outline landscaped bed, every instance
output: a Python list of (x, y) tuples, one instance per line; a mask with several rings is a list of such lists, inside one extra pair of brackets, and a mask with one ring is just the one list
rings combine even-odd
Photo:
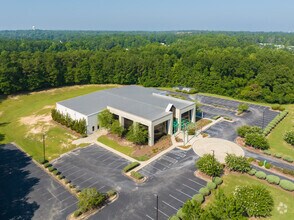
[(155, 155), (171, 146), (172, 144), (170, 136), (165, 136), (156, 142), (154, 146), (142, 145), (137, 145), (131, 142), (130, 142), (123, 138), (121, 138), (116, 135), (109, 133), (106, 135), (104, 135), (98, 138), (98, 141), (122, 153), (135, 159), (140, 161), (144, 161), (149, 159)]
[[(294, 194), (281, 189), (277, 186), (269, 184), (264, 180), (264, 182), (254, 177), (252, 177), (246, 174), (231, 173), (222, 177), (223, 183), (219, 188), (224, 190), (224, 192), (229, 194), (234, 190), (236, 186), (251, 185), (259, 185), (263, 186), (266, 185), (266, 187), (270, 192), (273, 197), (274, 201), (274, 208), (271, 217), (265, 219), (271, 219), (284, 220), (293, 219), (294, 213)], [(211, 196), (209, 196), (203, 206), (205, 206), (212, 202), (213, 202), (215, 195), (216, 191), (214, 191)]]

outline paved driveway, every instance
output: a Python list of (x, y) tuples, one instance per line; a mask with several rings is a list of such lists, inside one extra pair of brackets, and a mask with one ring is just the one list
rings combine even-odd
[(148, 176), (148, 180), (142, 184), (136, 184), (125, 176), (121, 174), (122, 168), (130, 162), (96, 145), (92, 145), (88, 147), (79, 149), (69, 153), (56, 160), (54, 164), (63, 174), (75, 184), (81, 188), (93, 186), (105, 193), (108, 189), (115, 189), (119, 192), (119, 196), (118, 200), (111, 204), (100, 212), (90, 218), (91, 219), (115, 220), (126, 219), (138, 220), (145, 219), (156, 219), (156, 199), (155, 194), (159, 195), (159, 219), (166, 219), (177, 212), (184, 202), (198, 192), (199, 189), (207, 183), (193, 175), (195, 168), (194, 164), (196, 159), (199, 158), (192, 150), (186, 151), (175, 149), (154, 161), (138, 172)]
[(0, 219), (39, 219), (37, 220), (46, 219), (65, 219), (67, 215), (74, 211), (76, 208), (77, 199), (58, 183), (34, 163), (32, 161), (29, 157), (12, 144), (8, 144), (0, 146)]

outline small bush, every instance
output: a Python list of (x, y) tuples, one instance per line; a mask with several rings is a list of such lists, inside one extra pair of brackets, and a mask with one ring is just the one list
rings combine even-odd
[(122, 137), (124, 132), (124, 128), (121, 126), (119, 121), (118, 120), (114, 120), (110, 127), (111, 134), (112, 133), (118, 135), (120, 137)]
[(67, 179), (64, 179), (64, 182), (67, 184), (69, 184), (71, 181)]
[(259, 161), (258, 164), (259, 166), (263, 166), (264, 162), (263, 161)]
[(55, 175), (59, 175), (61, 173), (56, 169), (51, 172)]
[(60, 178), (58, 179), (62, 179), (61, 180), (65, 178), (65, 176), (61, 175), (57, 176)]
[(78, 201), (79, 200), (78, 204), (78, 208), (83, 212), (85, 212), (91, 209), (93, 209), (102, 205), (106, 199), (106, 196), (103, 194), (99, 192), (98, 192), (96, 188), (85, 188), (87, 189), (83, 189), (79, 195)]
[(219, 115), (215, 116), (213, 116), (212, 119), (215, 120), (219, 119), (221, 116)]
[(214, 176), (213, 181), (216, 185), (221, 185), (223, 181), (220, 177), (215, 177)]
[(197, 194), (193, 196), (193, 198), (196, 202), (200, 203), (200, 204), (204, 202), (204, 196), (201, 194)]
[(139, 166), (141, 164), (137, 162), (133, 162), (129, 164), (123, 168), (123, 170), (125, 173), (128, 172), (133, 169)]
[(129, 128), (127, 133), (126, 135), (126, 139), (136, 144), (143, 145), (141, 144), (146, 144), (148, 141), (148, 130), (143, 126), (137, 123), (133, 123)]
[(267, 175), (265, 175), (267, 174), (261, 171), (257, 171), (255, 174), (256, 177), (260, 179), (265, 179)]
[(266, 163), (265, 166), (266, 169), (270, 169), (272, 166), (270, 163)]
[(196, 163), (196, 168), (197, 168), (202, 172), (210, 176), (220, 176), (223, 171), (223, 166), (217, 161), (213, 155), (208, 154), (204, 154)]
[(293, 161), (293, 158), (292, 158), (288, 156), (284, 156), (283, 159), (284, 160), (290, 163), (294, 162)]
[(250, 164), (246, 158), (241, 156), (237, 156), (233, 154), (227, 154), (226, 158), (225, 156), (225, 161), (227, 166), (231, 171), (244, 172), (248, 172), (251, 168)]
[(201, 189), (200, 187), (199, 193), (203, 195), (204, 196), (208, 196), (210, 194), (210, 190), (206, 187), (202, 187)]
[(265, 150), (269, 148), (269, 145), (267, 140), (264, 135), (257, 133), (248, 133), (250, 134), (246, 134), (245, 139), (246, 144), (255, 148)]
[(145, 177), (140, 173), (135, 171), (132, 171), (131, 174), (131, 176), (138, 180), (142, 179), (143, 178)]
[(51, 172), (55, 171), (57, 169), (52, 166), (47, 168), (49, 169), (48, 170)]
[(288, 191), (294, 191), (294, 183), (288, 180), (283, 179), (283, 180), (280, 181), (279, 186), (284, 189)]
[(286, 110), (284, 109), (286, 108), (278, 104), (276, 104), (271, 107), (272, 109), (273, 110), (277, 110), (282, 111)]
[(272, 155), (272, 153), (268, 150), (264, 150), (263, 153), (267, 155)]
[(41, 159), (39, 162), (44, 165), (46, 163), (48, 163), (48, 160), (44, 159), (46, 160)]
[(256, 172), (256, 169), (250, 169), (252, 170), (248, 171), (248, 174), (252, 176), (256, 174), (257, 170)]
[(215, 188), (217, 187), (216, 183), (212, 182), (208, 182), (207, 185), (206, 185), (209, 190), (217, 189)]
[(181, 208), (177, 211), (177, 215), (176, 213), (177, 217), (179, 217), (180, 219), (184, 219), (184, 214), (182, 208)]
[(274, 184), (278, 185), (280, 181), (280, 178), (278, 176), (272, 175), (267, 175), (266, 179), (267, 181), (268, 182), (272, 184)]
[(110, 191), (106, 191), (108, 192), (106, 193), (108, 198), (116, 195), (117, 193), (117, 192), (113, 190), (108, 190)]
[(247, 159), (249, 163), (250, 163), (256, 160), (255, 158), (250, 157)]
[(294, 145), (294, 130), (290, 131), (289, 131), (285, 133), (284, 138), (284, 139), (288, 144), (293, 145)]
[(79, 209), (78, 208), (75, 212), (74, 210), (74, 215), (73, 213), (74, 217), (78, 217), (84, 213)]
[(44, 164), (44, 167), (47, 168), (52, 166), (52, 164), (51, 164), (47, 162), (47, 163)]
[(238, 107), (238, 112), (239, 114), (244, 112), (248, 110), (249, 108), (248, 104), (244, 103), (240, 103)]
[(227, 116), (226, 116), (222, 118), (224, 118), (224, 119), (229, 121), (233, 121), (233, 119)]
[(279, 153), (278, 153), (273, 156), (277, 158), (282, 158), (282, 155)]

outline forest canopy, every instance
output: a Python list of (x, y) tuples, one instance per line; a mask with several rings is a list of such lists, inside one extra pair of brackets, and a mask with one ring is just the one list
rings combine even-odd
[(294, 103), (294, 34), (288, 33), (213, 32), (119, 32), (63, 31), (0, 31), (0, 93), (7, 95), (19, 92), (30, 91), (67, 85), (82, 84), (104, 84), (108, 83), (127, 84), (140, 84), (145, 86), (162, 87), (168, 87), (181, 85), (195, 88), (198, 92), (206, 92), (235, 97), (249, 100), (262, 101), (273, 103)]

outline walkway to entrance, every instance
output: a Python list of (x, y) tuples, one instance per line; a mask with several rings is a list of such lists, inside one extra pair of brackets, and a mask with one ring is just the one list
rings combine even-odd
[(216, 158), (219, 162), (223, 163), (225, 162), (225, 158), (227, 154), (234, 154), (238, 156), (244, 156), (244, 152), (242, 148), (233, 142), (222, 139), (216, 138), (202, 138), (204, 139), (199, 139), (194, 142), (193, 145), (193, 149), (196, 154), (200, 156), (202, 156), (205, 154), (214, 154)]

